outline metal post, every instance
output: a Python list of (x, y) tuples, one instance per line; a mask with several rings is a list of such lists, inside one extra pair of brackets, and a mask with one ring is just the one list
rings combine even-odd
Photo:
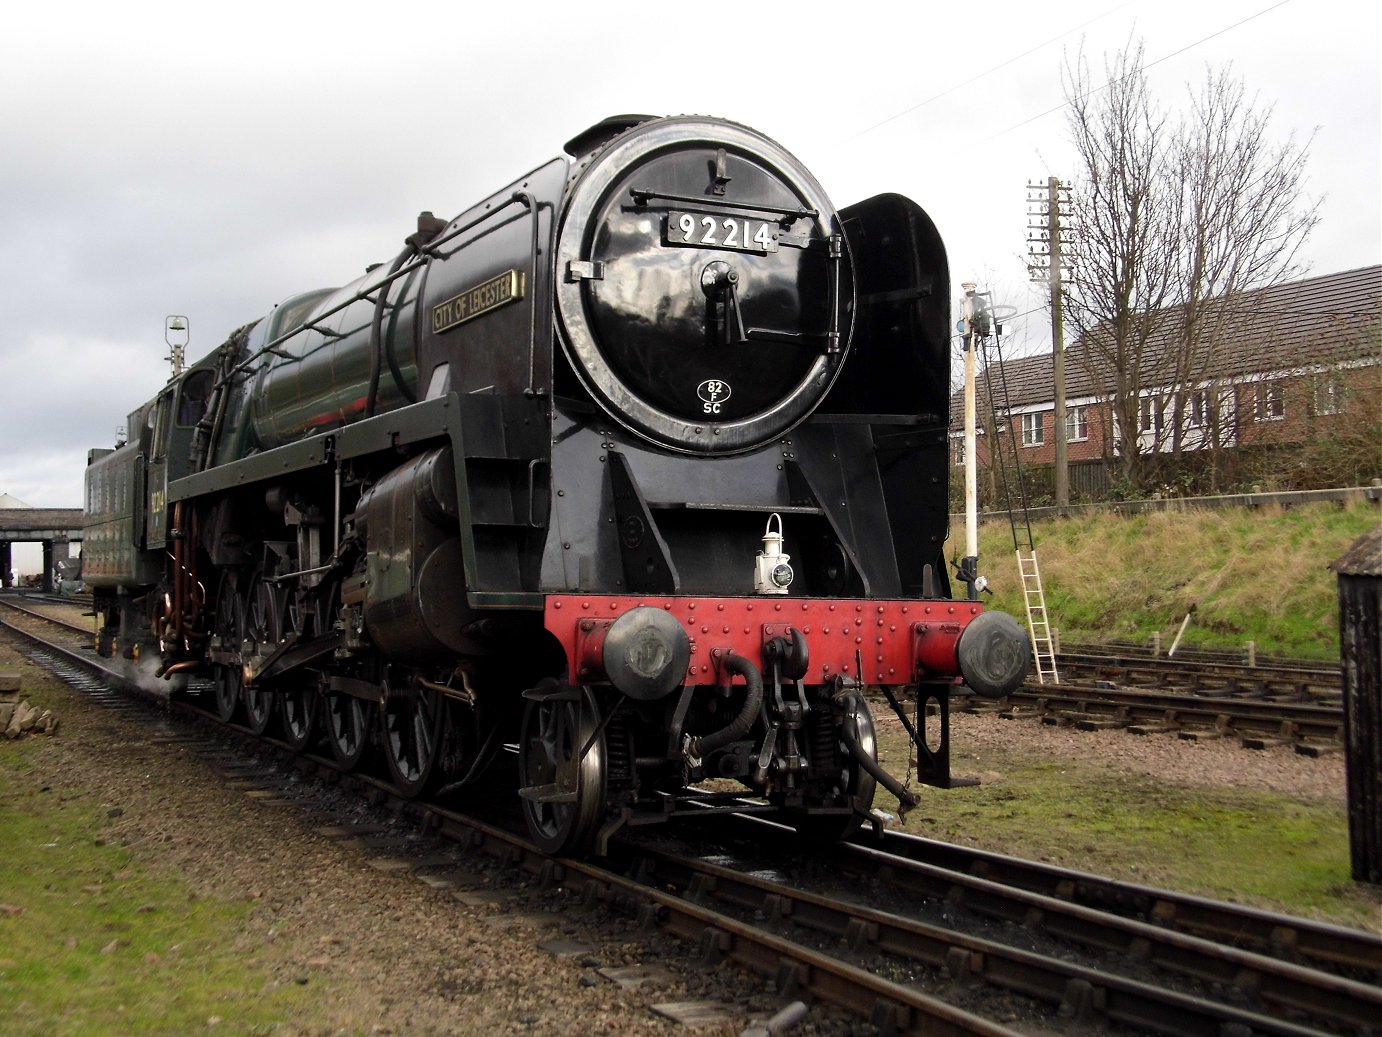
[(960, 578), (969, 584), (969, 600), (976, 600), (978, 593), (976, 585), (978, 545), (977, 530), (977, 472), (976, 357), (978, 338), (973, 329), (976, 301), (974, 296), (978, 285), (966, 281), (962, 286), (965, 292), (963, 336), (965, 364), (964, 405), (966, 557), (962, 561)]

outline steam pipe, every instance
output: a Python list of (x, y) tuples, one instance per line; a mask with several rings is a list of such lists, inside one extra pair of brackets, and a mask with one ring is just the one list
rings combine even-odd
[(387, 304), (387, 297), (394, 278), (405, 261), (414, 253), (406, 249), (396, 257), (379, 289), (379, 294), (375, 302), (371, 326), (370, 347), (370, 372), (366, 399), (365, 418), (372, 417), (375, 412), (383, 363), (382, 353), (385, 348), (382, 331), (383, 314)]
[(748, 731), (760, 710), (763, 694), (762, 677), (755, 664), (730, 650), (723, 655), (720, 666), (726, 675), (738, 674), (744, 678), (746, 689), (745, 703), (739, 713), (730, 724), (720, 730), (705, 736), (692, 736), (686, 748), (692, 756), (703, 759), (707, 754), (740, 738)]
[(173, 505), (173, 528), (171, 532), (175, 536), (172, 553), (174, 564), (170, 604), (172, 635), (176, 642), (178, 651), (184, 647), (185, 610), (186, 606), (184, 589), (187, 580), (185, 563), (188, 544), (187, 540), (188, 532), (184, 527), (185, 501), (179, 500)]
[[(865, 750), (859, 740), (857, 714), (851, 710), (847, 715), (842, 728), (842, 738), (852, 757), (860, 766), (897, 798), (899, 804), (898, 819), (904, 819), (907, 812), (919, 805), (920, 800), (917, 795), (904, 787), (896, 778), (883, 768), (873, 756)], [(855, 699), (855, 708), (865, 708)]]

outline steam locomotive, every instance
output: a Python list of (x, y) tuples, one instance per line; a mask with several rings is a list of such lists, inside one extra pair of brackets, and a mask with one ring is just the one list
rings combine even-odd
[(129, 417), (127, 443), (91, 452), (86, 474), (85, 579), (94, 591), (102, 654), (141, 659), (170, 681), (200, 674), (220, 715), (307, 751), (323, 741), (347, 769), (379, 756), (405, 796), (472, 786), (485, 772), (512, 773), (531, 837), (548, 852), (599, 852), (620, 827), (728, 811), (769, 813), (814, 838), (841, 838), (867, 817), (880, 782), (908, 809), (916, 794), (878, 764), (878, 736), (862, 691), (879, 687), (913, 741), (920, 781), (949, 786), (949, 694), (957, 684), (997, 697), (1020, 685), (1029, 664), (1027, 633), (1013, 618), (951, 593), (943, 552), (948, 514), (949, 281), (944, 245), (924, 210), (900, 195), (882, 195), (837, 211), (810, 172), (772, 140), (737, 124), (707, 117), (613, 117), (573, 139), (559, 156), (448, 222), (424, 212), (398, 255), (347, 286), (290, 297), (175, 377)]

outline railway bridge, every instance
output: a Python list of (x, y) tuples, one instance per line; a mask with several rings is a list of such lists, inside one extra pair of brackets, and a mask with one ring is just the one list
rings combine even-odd
[(12, 569), (11, 544), (18, 542), (41, 542), (43, 554), (42, 587), (48, 591), (54, 590), (54, 573), (71, 560), (70, 547), (73, 542), (81, 543), (83, 513), (81, 508), (33, 508), (24, 506), (8, 495), (0, 494), (0, 585), (7, 588), (13, 585), (14, 577)]

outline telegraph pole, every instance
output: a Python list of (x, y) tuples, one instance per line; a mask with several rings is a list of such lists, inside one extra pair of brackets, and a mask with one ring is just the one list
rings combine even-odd
[(1029, 182), (1027, 186), (1029, 209), (1028, 237), (1029, 275), (1034, 283), (1045, 283), (1049, 286), (1053, 351), (1054, 412), (1054, 489), (1056, 506), (1069, 505), (1069, 477), (1067, 453), (1066, 392), (1063, 322), (1063, 267), (1062, 256), (1063, 234), (1068, 231), (1062, 224), (1062, 217), (1068, 217), (1069, 188), (1057, 178), (1049, 177), (1045, 185)]

